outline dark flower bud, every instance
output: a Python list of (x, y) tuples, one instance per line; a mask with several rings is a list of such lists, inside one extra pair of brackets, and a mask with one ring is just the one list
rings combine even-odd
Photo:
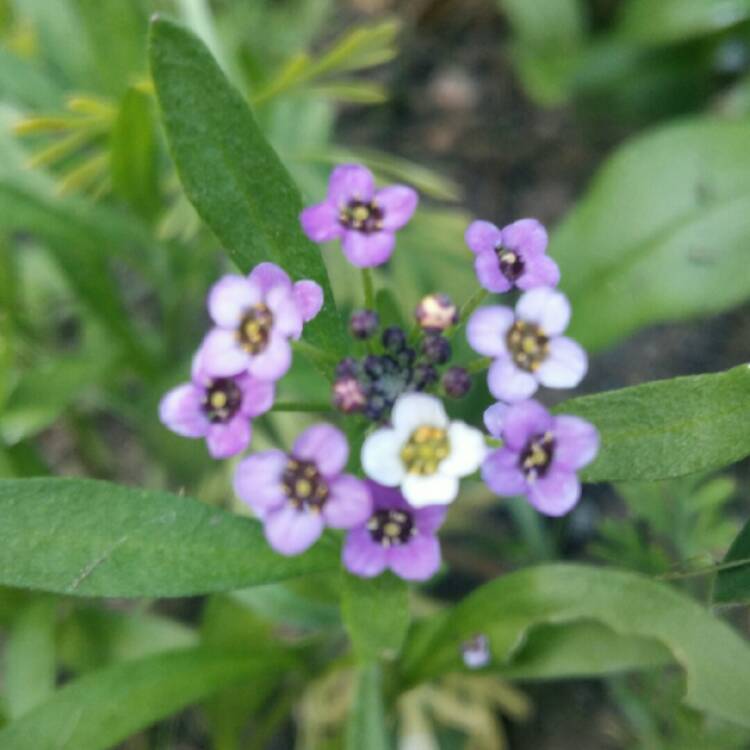
[(362, 411), (365, 406), (367, 401), (366, 396), (360, 384), (355, 378), (347, 376), (336, 380), (333, 386), (333, 402), (336, 408), (345, 413), (350, 413)]
[(351, 316), (349, 325), (352, 336), (358, 339), (363, 340), (369, 339), (376, 331), (379, 326), (379, 316), (375, 311), (363, 309), (353, 311)]
[(413, 383), (416, 390), (424, 390), (438, 381), (438, 373), (436, 369), (433, 365), (420, 363), (415, 366), (413, 373)]
[(363, 366), (365, 374), (372, 379), (376, 379), (380, 377), (384, 374), (386, 367), (385, 358), (377, 355), (368, 355), (363, 362)]
[(360, 371), (360, 364), (354, 357), (346, 357), (339, 362), (335, 370), (335, 378), (338, 379), (346, 377), (351, 377), (356, 378)]
[(391, 326), (384, 330), (382, 337), (382, 344), (387, 351), (393, 354), (398, 354), (406, 347), (406, 334), (399, 326)]
[(424, 297), (415, 310), (415, 317), (418, 324), (423, 330), (430, 332), (440, 332), (458, 323), (458, 308), (446, 294), (440, 293), (434, 293)]
[(410, 369), (416, 358), (416, 352), (414, 348), (410, 347), (405, 347), (399, 354), (394, 357), (402, 369)]
[(380, 420), (389, 407), (390, 405), (387, 399), (382, 394), (371, 394), (367, 401), (365, 408), (365, 415), (372, 420)]
[(452, 353), (452, 348), (450, 342), (442, 336), (434, 334), (430, 334), (423, 340), (421, 352), (427, 360), (434, 364), (444, 364), (450, 360)]
[(465, 368), (459, 367), (451, 367), (443, 374), (442, 385), (444, 390), (447, 395), (453, 398), (463, 398), (470, 390), (472, 383), (471, 376)]

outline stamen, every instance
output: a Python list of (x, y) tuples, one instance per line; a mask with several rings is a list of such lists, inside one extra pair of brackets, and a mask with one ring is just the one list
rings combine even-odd
[(225, 378), (215, 379), (207, 388), (202, 407), (203, 411), (212, 423), (224, 423), (230, 420), (238, 411), (242, 403), (242, 391), (233, 379)]
[(284, 493), (289, 499), (293, 506), (300, 510), (305, 509), (315, 512), (321, 511), (329, 496), (329, 488), (325, 479), (320, 473), (317, 467), (313, 462), (289, 457), (282, 479), (282, 488)]
[(348, 205), (341, 209), (339, 216), (339, 222), (349, 229), (363, 232), (367, 234), (382, 230), (383, 213), (382, 209), (373, 202), (366, 203), (358, 200), (351, 200)]
[(529, 372), (535, 372), (547, 358), (549, 351), (549, 338), (538, 324), (517, 319), (508, 332), (506, 338), (508, 348), (515, 363), (520, 369)]
[(531, 438), (520, 455), (519, 462), (521, 470), (524, 474), (528, 482), (533, 483), (537, 478), (542, 477), (546, 474), (552, 461), (555, 445), (554, 435), (549, 431), (543, 434), (537, 435)]
[(401, 458), (409, 473), (427, 476), (436, 473), (439, 465), (450, 454), (450, 444), (445, 429), (424, 425), (414, 431), (401, 451)]
[(248, 309), (241, 320), (237, 333), (238, 340), (243, 349), (251, 354), (257, 354), (263, 351), (267, 347), (273, 325), (273, 315), (268, 307), (264, 304), (260, 303)]
[(393, 546), (399, 546), (409, 541), (416, 533), (412, 515), (405, 511), (381, 509), (375, 512), (366, 525), (372, 539), (377, 543), (386, 548)]
[(499, 244), (495, 249), (500, 270), (507, 280), (513, 283), (522, 275), (525, 269), (525, 264), (522, 257), (516, 252), (506, 248)]

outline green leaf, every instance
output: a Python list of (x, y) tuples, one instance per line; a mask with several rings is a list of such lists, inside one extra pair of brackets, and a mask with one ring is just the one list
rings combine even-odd
[(407, 583), (389, 572), (372, 579), (364, 579), (344, 572), (342, 582), (342, 617), (352, 640), (355, 652), (361, 661), (372, 661), (384, 657), (393, 658), (400, 649), (410, 622), (409, 601), (409, 592)]
[[(750, 648), (734, 631), (695, 602), (666, 585), (635, 574), (577, 565), (552, 565), (526, 569), (497, 579), (479, 588), (439, 621), (413, 630), (402, 659), (403, 678), (407, 686), (461, 668), (460, 644), (478, 633), (484, 633), (490, 640), (493, 664), (509, 670), (532, 627), (596, 621), (620, 636), (656, 641), (670, 652), (673, 658), (686, 672), (686, 703), (696, 709), (744, 726), (750, 726), (747, 696), (750, 692)], [(579, 642), (581, 660), (590, 660), (583, 643)]]
[(347, 722), (346, 739), (346, 750), (387, 750), (391, 746), (386, 732), (382, 693), (382, 676), (378, 665), (371, 664), (363, 667), (357, 672), (357, 684), (354, 699)]
[(185, 191), (201, 216), (225, 245), (239, 267), (246, 272), (260, 261), (273, 261), (281, 265), (295, 278), (311, 278), (323, 287), (326, 301), (322, 311), (304, 330), (309, 342), (336, 355), (344, 353), (343, 325), (336, 311), (326, 271), (319, 248), (308, 240), (301, 231), (298, 217), (302, 207), (300, 194), (283, 165), (265, 139), (241, 94), (231, 86), (203, 43), (183, 27), (158, 18), (151, 25), (151, 56), (152, 72), (169, 142)]
[(570, 296), (574, 312), (569, 334), (593, 350), (608, 346), (642, 327), (655, 322), (691, 318), (728, 309), (750, 296), (750, 276), (747, 272), (746, 245), (750, 230), (750, 123), (701, 119), (663, 127), (637, 138), (620, 148), (605, 165), (584, 197), (552, 237), (550, 252), (561, 265), (564, 289)]
[(667, 479), (704, 471), (715, 470), (736, 462), (750, 454), (750, 366), (743, 365), (722, 373), (675, 378), (569, 400), (560, 405), (556, 411), (577, 415), (592, 422), (600, 432), (602, 443), (600, 453), (594, 463), (581, 473), (586, 481), (626, 481)]
[(730, 547), (722, 563), (722, 567), (729, 566), (719, 571), (714, 581), (713, 600), (715, 604), (745, 604), (750, 603), (750, 522), (748, 522), (739, 533)]
[(339, 567), (337, 545), (331, 537), (324, 537), (307, 554), (286, 559), (269, 548), (259, 522), (215, 509), (189, 498), (90, 480), (49, 478), (51, 479), (0, 480), (0, 584), (84, 596), (135, 597), (188, 596), (261, 584)]
[(269, 667), (274, 666), (279, 657), (250, 656), (222, 650), (192, 649), (174, 653), (167, 653), (137, 661), (124, 663), (89, 674), (67, 685), (38, 707), (0, 731), (0, 746), (5, 750), (107, 750), (134, 733), (171, 714), (210, 695), (220, 689), (247, 679), (262, 680)]

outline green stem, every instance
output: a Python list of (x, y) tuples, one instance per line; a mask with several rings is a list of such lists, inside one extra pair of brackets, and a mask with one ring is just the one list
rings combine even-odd
[(278, 402), (273, 405), (271, 412), (328, 412), (332, 411), (332, 407), (330, 403), (298, 402)]
[(492, 364), (492, 359), (488, 357), (484, 357), (482, 358), (478, 358), (467, 364), (465, 368), (469, 374), (476, 374), (483, 371), (488, 368)]
[(488, 292), (484, 289), (480, 288), (462, 305), (459, 311), (459, 318), (458, 323), (446, 332), (446, 337), (450, 339), (454, 337), (457, 332), (464, 326), (471, 315), (488, 296)]
[(362, 279), (364, 294), (364, 307), (368, 310), (375, 310), (375, 299), (373, 279), (370, 268), (362, 268)]
[(711, 566), (692, 571), (680, 571), (673, 573), (668, 573), (656, 576), (656, 580), (678, 580), (692, 578), (745, 566), (750, 565), (750, 558), (744, 558), (737, 560)]

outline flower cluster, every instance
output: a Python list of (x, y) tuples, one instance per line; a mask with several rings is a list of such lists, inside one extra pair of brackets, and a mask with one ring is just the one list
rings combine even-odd
[[(322, 421), (302, 431), (289, 452), (278, 449), (254, 453), (239, 461), (234, 476), (234, 491), (262, 522), (268, 543), (280, 554), (295, 555), (305, 552), (328, 528), (347, 532), (341, 552), (344, 566), (355, 575), (372, 578), (387, 569), (406, 580), (427, 580), (440, 569), (441, 555), (437, 534), (449, 505), (458, 497), (460, 480), (480, 471), (484, 482), (499, 495), (525, 495), (540, 512), (557, 516), (571, 509), (581, 493), (576, 472), (592, 460), (598, 449), (598, 434), (591, 424), (573, 416), (554, 416), (531, 398), (539, 386), (571, 387), (579, 383), (587, 368), (586, 353), (564, 334), (571, 308), (556, 286), (560, 276), (557, 266), (546, 254), (547, 234), (539, 222), (527, 218), (500, 229), (485, 221), (473, 222), (466, 232), (480, 286), (493, 293), (522, 290), (515, 309), (496, 305), (480, 308), (466, 321), (468, 342), (478, 353), (493, 359), (488, 374), (489, 391), (500, 401), (487, 409), (484, 419), (489, 435), (503, 444), (490, 452), (483, 431), (448, 416), (440, 396), (463, 397), (472, 386), (468, 367), (453, 363), (452, 339), (461, 322), (458, 309), (444, 293), (430, 294), (419, 301), (411, 334), (397, 325), (382, 329), (377, 311), (361, 308), (350, 315), (351, 355), (340, 362), (333, 373), (333, 404), (340, 413), (361, 415), (376, 423), (352, 464), (361, 466), (366, 479), (346, 472), (351, 450), (342, 430)], [(252, 420), (273, 407), (276, 384), (292, 366), (292, 343), (323, 306), (322, 288), (310, 280), (292, 281), (283, 268), (262, 262), (248, 276), (228, 275), (218, 281), (208, 294), (208, 310), (214, 325), (194, 357), (191, 381), (166, 393), (159, 408), (164, 425), (183, 436), (206, 439), (210, 455), (224, 459), (246, 451), (252, 440)], [(341, 241), (346, 259), (363, 270), (386, 262), (394, 251), (397, 231), (408, 223), (419, 201), (414, 189), (398, 185), (376, 190), (372, 173), (358, 165), (342, 165), (332, 172), (326, 200), (303, 210), (300, 220), (303, 231), (315, 242)], [(484, 636), (464, 649), (467, 665), (480, 667), (488, 658)], [(372, 301), (372, 280), (365, 270), (366, 299)]]

